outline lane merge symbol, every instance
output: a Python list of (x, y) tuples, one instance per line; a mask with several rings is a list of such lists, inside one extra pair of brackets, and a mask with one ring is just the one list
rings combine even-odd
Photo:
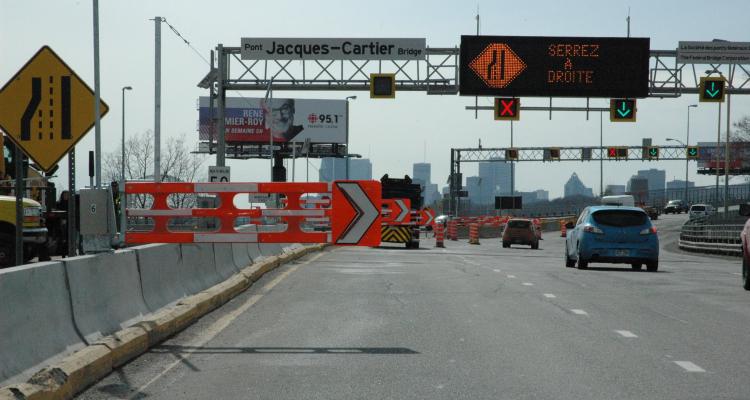
[(470, 62), (469, 66), (489, 87), (496, 88), (505, 88), (526, 69), (527, 65), (507, 44), (501, 43), (491, 43), (475, 58)]

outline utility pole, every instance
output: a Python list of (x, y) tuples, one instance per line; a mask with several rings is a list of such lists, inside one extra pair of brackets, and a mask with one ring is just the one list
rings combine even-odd
[(155, 102), (154, 137), (154, 182), (161, 182), (160, 159), (160, 135), (161, 101), (161, 27), (162, 17), (157, 16), (154, 18), (155, 26)]
[(101, 187), (101, 136), (100, 113), (100, 76), (99, 53), (99, 23), (98, 0), (93, 0), (93, 22), (94, 44), (94, 64), (95, 96), (94, 103), (95, 125), (95, 164), (96, 188)]
[(216, 165), (219, 166), (225, 166), (226, 145), (225, 140), (225, 99), (226, 101), (224, 84), (225, 76), (225, 56), (222, 43), (217, 45), (217, 62), (218, 66), (217, 71), (217, 117), (218, 121), (217, 132), (217, 142)]
[(603, 154), (604, 150), (603, 145), (603, 113), (604, 112), (600, 111), (600, 197), (604, 197), (603, 174)]

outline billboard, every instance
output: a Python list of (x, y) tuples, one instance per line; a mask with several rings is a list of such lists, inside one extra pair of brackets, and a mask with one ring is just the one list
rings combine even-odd
[[(723, 170), (725, 164), (726, 142), (721, 142), (717, 150), (717, 142), (698, 142), (698, 167), (699, 173), (708, 171)], [(750, 173), (750, 142), (730, 142), (729, 149), (729, 165), (730, 175)]]
[(424, 38), (241, 38), (241, 59), (262, 60), (405, 60), (425, 60), (426, 41)]
[(648, 96), (649, 63), (649, 52), (650, 40), (646, 38), (567, 37), (500, 36), (461, 36), (461, 45), (459, 77), (461, 95), (508, 97), (530, 96), (561, 97), (642, 98)]
[[(347, 125), (346, 100), (296, 99), (270, 99), (268, 105), (263, 98), (228, 98), (225, 104), (225, 139), (227, 143), (269, 143), (272, 134), (274, 143), (303, 142), (308, 139), (313, 143), (330, 143), (343, 144), (347, 143)], [(209, 98), (201, 96), (199, 100), (199, 139), (209, 140), (211, 133)], [(217, 114), (216, 102), (214, 103), (214, 118)]]

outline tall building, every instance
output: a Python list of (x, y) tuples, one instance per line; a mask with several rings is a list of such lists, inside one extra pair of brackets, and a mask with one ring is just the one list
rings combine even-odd
[(483, 186), (482, 178), (478, 176), (471, 176), (466, 178), (466, 189), (468, 192), (468, 197), (469, 201), (473, 204), (479, 204), (483, 203), (479, 200), (484, 197), (482, 192)]
[(622, 185), (610, 184), (612, 185), (607, 185), (605, 189), (605, 194), (608, 195), (622, 195), (626, 193), (626, 185)]
[(477, 199), (483, 204), (494, 204), (494, 196), (511, 195), (511, 164), (506, 162), (502, 159), (498, 159), (491, 161), (479, 163), (479, 176), (481, 180), (482, 189), (480, 194), (481, 198)]
[(644, 203), (648, 202), (650, 198), (649, 193), (649, 181), (647, 178), (636, 175), (632, 176), (628, 183), (628, 191), (634, 198), (637, 203)]
[(573, 173), (569, 179), (564, 186), (564, 197), (582, 196), (587, 197), (594, 197), (592, 189), (585, 186), (576, 173)]
[(343, 158), (321, 158), (321, 165), (319, 171), (319, 182), (331, 182), (335, 180), (341, 180), (345, 179), (346, 175), (346, 160)]
[(350, 161), (349, 170), (350, 168), (349, 175), (350, 179), (355, 180), (372, 180), (372, 165), (370, 159), (351, 159)]
[(665, 189), (666, 179), (666, 171), (657, 169), (651, 169), (647, 170), (640, 170), (637, 172), (637, 176), (648, 180), (648, 185), (649, 191), (656, 191)]
[(431, 163), (413, 163), (413, 171), (412, 178), (414, 182), (418, 182), (423, 186), (431, 183)]
[(535, 191), (536, 195), (536, 200), (539, 201), (549, 201), (549, 191), (540, 189)]

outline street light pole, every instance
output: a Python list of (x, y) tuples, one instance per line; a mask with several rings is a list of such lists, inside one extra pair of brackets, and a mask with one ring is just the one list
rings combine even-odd
[(347, 149), (345, 169), (345, 179), (350, 179), (349, 172), (350, 168), (349, 147), (349, 118), (350, 120), (349, 113), (349, 100), (356, 100), (357, 96), (356, 95), (352, 96), (347, 96), (346, 99), (346, 139)]
[(121, 238), (124, 242), (124, 237), (126, 230), (126, 216), (125, 209), (127, 204), (125, 194), (125, 90), (132, 90), (132, 86), (126, 86), (121, 88), (122, 94), (122, 126), (121, 149), (121, 167), (119, 191), (120, 197), (120, 214), (121, 212), (120, 221), (120, 230)]
[(687, 156), (687, 146), (689, 146), (690, 122), (690, 109), (698, 106), (694, 104), (688, 106), (687, 111), (688, 109), (687, 118), (687, 126), (686, 145), (685, 143), (686, 151), (686, 157), (685, 180), (685, 195), (684, 201), (689, 204), (688, 196), (689, 192), (688, 191), (688, 182), (689, 159)]

